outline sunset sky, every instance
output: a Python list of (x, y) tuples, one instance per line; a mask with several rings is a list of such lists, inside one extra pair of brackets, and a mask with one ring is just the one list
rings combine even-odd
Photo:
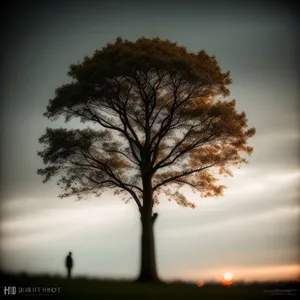
[(155, 209), (159, 214), (155, 227), (158, 273), (164, 279), (206, 280), (211, 279), (222, 280), (225, 272), (231, 272), (235, 279), (252, 280), (300, 278), (299, 227), (300, 208), (299, 117), (299, 80), (297, 67), (299, 48), (296, 43), (298, 37), (296, 20), (292, 8), (267, 1), (255, 2), (249, 1), (242, 5), (237, 2), (225, 7), (222, 1), (202, 5), (187, 1), (162, 4), (124, 1), (75, 1), (55, 7), (48, 1), (26, 1), (26, 5), (10, 7), (5, 25), (5, 46), (2, 50), (1, 80), (1, 119), (2, 125), (1, 148), (1, 270), (64, 274), (64, 257), (72, 250), (75, 261), (74, 275), (106, 277), (133, 277), (138, 274), (140, 258), (140, 220), (134, 201), (126, 204), (110, 193), (82, 202), (69, 198), (61, 199), (57, 197), (60, 192), (54, 181), (45, 185), (35, 171), (44, 166), (36, 153), (40, 148), (38, 140), (48, 126), (84, 127), (77, 121), (52, 123), (42, 116), (49, 99), (53, 97), (55, 89), (68, 81), (67, 72), (70, 64), (76, 63), (120, 36), (134, 41), (141, 36), (167, 38), (195, 52), (203, 49), (216, 57), (224, 71), (232, 71), (231, 98), (236, 99), (238, 111), (246, 111), (250, 127), (255, 126), (258, 134), (249, 141), (255, 150), (249, 159), (249, 164), (234, 172), (234, 178), (225, 178), (221, 181), (228, 186), (224, 197), (203, 199), (192, 194), (187, 196), (197, 204), (197, 209), (183, 208), (163, 197)]

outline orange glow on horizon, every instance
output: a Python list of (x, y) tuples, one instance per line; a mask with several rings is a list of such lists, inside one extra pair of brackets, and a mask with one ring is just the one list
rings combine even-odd
[(229, 269), (234, 278), (234, 281), (243, 281), (247, 282), (256, 281), (269, 281), (292, 280), (300, 280), (300, 264), (292, 264), (290, 265), (272, 265), (250, 266), (245, 267), (237, 266), (231, 266), (213, 269), (202, 270), (196, 269), (189, 269), (181, 273), (184, 279), (191, 280), (196, 279), (196, 283), (199, 279), (199, 273), (202, 274), (202, 280), (206, 282), (209, 281), (221, 281), (220, 274), (225, 274), (227, 269)]
[(232, 273), (228, 272), (225, 272), (224, 275), (224, 279), (222, 281), (222, 285), (227, 286), (228, 286), (232, 285), (233, 281), (233, 278)]
[(232, 285), (233, 281), (234, 280), (229, 280), (223, 279), (222, 281), (222, 285), (227, 286), (228, 286)]
[(199, 280), (197, 283), (197, 286), (200, 287), (204, 286), (204, 281)]

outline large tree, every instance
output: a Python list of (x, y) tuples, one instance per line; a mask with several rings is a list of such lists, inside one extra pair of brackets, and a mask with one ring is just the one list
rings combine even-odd
[(79, 117), (82, 122), (90, 122), (94, 126), (81, 130), (53, 129), (47, 128), (45, 134), (38, 141), (44, 145), (44, 150), (38, 152), (46, 167), (38, 170), (38, 174), (45, 176), (44, 183), (54, 176), (58, 176), (58, 184), (64, 189), (60, 197), (75, 196), (79, 198), (91, 194), (98, 196), (106, 189), (113, 189), (116, 194), (124, 193), (135, 201), (141, 217), (141, 263), (139, 281), (158, 280), (156, 265), (153, 226), (157, 216), (152, 207), (159, 202), (159, 195), (163, 193), (180, 205), (194, 208), (195, 204), (186, 199), (180, 188), (186, 185), (203, 197), (212, 197), (222, 195), (225, 186), (218, 184), (218, 174), (231, 174), (230, 167), (247, 162), (245, 155), (252, 153), (252, 148), (247, 145), (247, 139), (255, 134), (255, 128), (248, 128), (246, 114), (237, 112), (234, 100), (228, 100), (229, 92), (228, 86), (231, 82), (229, 72), (222, 72), (214, 56), (210, 56), (204, 51), (189, 53), (185, 48), (167, 40), (142, 38), (133, 42), (119, 38), (114, 43), (96, 51), (92, 57), (85, 57), (82, 63), (71, 65), (68, 73), (72, 81), (56, 89), (55, 97), (50, 100), (44, 115), (52, 121), (63, 115), (67, 123), (73, 117)]

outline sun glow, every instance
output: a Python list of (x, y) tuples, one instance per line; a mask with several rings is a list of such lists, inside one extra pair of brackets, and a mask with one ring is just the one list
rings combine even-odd
[(200, 280), (197, 282), (197, 286), (200, 287), (204, 286), (204, 281)]
[(231, 286), (233, 282), (233, 278), (232, 273), (229, 272), (225, 272), (224, 275), (224, 279), (222, 281), (222, 285), (227, 286)]
[(224, 274), (224, 280), (229, 281), (231, 281), (233, 277), (232, 278), (232, 273), (228, 272), (227, 272), (225, 273)]

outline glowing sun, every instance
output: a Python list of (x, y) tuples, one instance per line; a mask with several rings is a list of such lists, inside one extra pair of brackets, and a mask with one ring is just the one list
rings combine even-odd
[(233, 277), (232, 274), (233, 273), (227, 272), (225, 273), (224, 274), (224, 279), (227, 281), (231, 281)]

